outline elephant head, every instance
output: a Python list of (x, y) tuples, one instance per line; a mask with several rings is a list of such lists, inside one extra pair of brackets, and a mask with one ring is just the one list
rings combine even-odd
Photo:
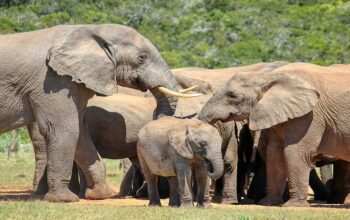
[(223, 162), (221, 150), (222, 140), (220, 135), (216, 129), (208, 124), (201, 122), (198, 120), (189, 119), (185, 119), (191, 122), (184, 126), (183, 124), (173, 127), (169, 132), (169, 142), (171, 147), (175, 149), (175, 151), (185, 158), (190, 159), (194, 159), (205, 160), (209, 177), (213, 179), (217, 179), (221, 177), (223, 173)]
[(319, 99), (319, 93), (314, 86), (297, 75), (283, 71), (277, 72), (262, 72), (240, 73), (235, 74), (224, 86), (214, 93), (213, 97), (208, 101), (199, 114), (199, 119), (212, 123), (218, 120), (225, 122), (231, 120), (240, 121), (245, 119), (249, 119), (249, 126), (251, 130), (262, 130), (284, 122), (294, 118), (303, 116), (313, 110)]
[[(177, 92), (177, 83), (169, 68), (155, 47), (147, 39), (131, 28), (120, 25), (111, 24), (107, 25), (85, 25), (69, 26), (65, 29), (64, 34), (58, 34), (54, 40), (47, 56), (47, 64), (51, 68), (59, 75), (63, 75), (70, 76), (74, 82), (81, 83), (98, 94), (107, 95), (117, 92), (117, 84), (143, 91), (150, 90), (157, 100), (158, 107), (157, 116), (164, 115), (172, 115), (176, 106), (177, 99), (173, 96), (190, 96), (185, 94)], [(171, 96), (166, 94), (163, 93), (171, 93)]]

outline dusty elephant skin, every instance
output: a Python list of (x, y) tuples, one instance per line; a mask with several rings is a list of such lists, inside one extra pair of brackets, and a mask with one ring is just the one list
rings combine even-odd
[[(129, 157), (137, 166), (136, 153), (137, 132), (148, 122), (152, 120), (154, 114), (157, 118), (157, 112), (163, 112), (167, 110), (167, 105), (157, 105), (153, 98), (144, 98), (145, 94), (141, 91), (119, 87), (119, 94), (104, 98), (96, 96), (89, 100), (88, 107), (86, 113), (86, 120), (89, 132), (97, 150), (103, 158), (118, 159)], [(183, 117), (194, 117), (201, 109), (212, 93), (213, 89), (221, 85), (234, 74), (239, 72), (258, 71), (269, 71), (280, 66), (286, 65), (288, 63), (281, 61), (270, 63), (262, 63), (246, 66), (211, 70), (199, 68), (187, 68), (173, 69), (172, 72), (182, 88), (198, 85), (195, 91), (200, 92), (206, 95), (192, 99), (180, 99), (174, 116)], [(237, 141), (233, 134), (233, 123), (224, 124), (220, 123), (217, 127), (223, 139), (222, 151), (225, 165), (225, 169), (223, 179), (223, 189), (218, 194), (222, 195), (220, 200), (224, 203), (237, 203), (236, 183), (237, 171), (237, 157), (235, 157), (237, 150)], [(39, 148), (36, 163), (36, 176), (40, 177), (40, 173), (44, 172), (46, 160), (45, 149), (40, 151), (40, 141), (37, 141), (33, 144), (38, 143)], [(122, 182), (121, 189), (126, 189), (132, 184), (130, 179)], [(45, 189), (45, 185), (39, 184), (40, 178), (37, 178), (33, 185), (39, 185), (38, 191)], [(128, 195), (127, 190), (122, 190), (119, 195)], [(39, 140), (40, 137), (34, 139)]]
[(83, 170), (87, 179), (88, 188), (84, 197), (92, 199), (99, 199), (111, 197), (116, 193), (105, 184), (105, 172), (103, 164), (94, 147), (83, 119), (88, 100), (96, 93), (103, 95), (110, 95), (117, 91), (117, 81), (120, 85), (144, 91), (150, 89), (157, 100), (157, 105), (163, 107), (157, 112), (158, 116), (172, 114), (176, 106), (177, 99), (163, 94), (157, 88), (161, 87), (176, 91), (176, 80), (156, 49), (149, 41), (132, 29), (121, 25), (70, 25), (55, 27), (38, 31), (0, 36), (0, 90), (4, 97), (0, 101), (0, 132), (4, 132), (24, 125), (35, 126), (47, 143), (48, 163), (47, 167), (49, 192), (45, 196), (46, 201), (65, 202), (77, 201), (78, 197), (68, 190), (68, 184), (71, 174), (73, 158)]
[(191, 191), (191, 166), (195, 171), (197, 183), (197, 200), (198, 206), (203, 207), (209, 203), (209, 192), (205, 192), (208, 185), (207, 176), (214, 179), (221, 177), (223, 170), (223, 163), (221, 151), (222, 138), (214, 127), (194, 119), (179, 119), (172, 117), (163, 117), (165, 118), (150, 122), (140, 130), (138, 137), (137, 150), (140, 163), (147, 183), (150, 202), (149, 205), (161, 205), (157, 189), (157, 176), (164, 176), (168, 177), (170, 190), (169, 206), (193, 206), (193, 201)]
[(324, 154), (348, 161), (350, 160), (350, 141), (348, 137), (350, 130), (348, 124), (350, 112), (349, 88), (350, 74), (350, 65), (339, 65), (328, 67), (323, 67), (311, 64), (301, 63), (295, 63), (278, 68), (271, 72), (262, 73), (260, 77), (256, 77), (257, 72), (237, 74), (230, 79), (225, 86), (218, 90), (203, 108), (199, 116), (202, 120), (210, 122), (218, 120), (224, 121), (249, 119), (249, 127), (253, 130), (271, 129), (270, 139), (266, 150), (267, 176), (267, 196), (259, 203), (266, 205), (279, 204), (287, 177), (291, 199), (283, 206), (309, 206), (306, 200), (308, 185), (309, 174), (313, 157), (319, 154)]

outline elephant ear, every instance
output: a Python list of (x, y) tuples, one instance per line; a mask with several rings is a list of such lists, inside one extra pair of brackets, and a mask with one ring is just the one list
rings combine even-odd
[(249, 126), (251, 130), (260, 130), (272, 127), (277, 124), (282, 123), (294, 118), (303, 116), (313, 110), (319, 99), (319, 93), (311, 84), (296, 76), (284, 73), (263, 73), (266, 74), (269, 81), (262, 89), (260, 98), (254, 108), (252, 109), (249, 120)]
[(48, 53), (47, 60), (48, 65), (59, 75), (72, 77), (72, 81), (85, 84), (86, 87), (98, 93), (105, 95), (110, 95), (117, 92), (117, 88), (115, 64), (115, 48), (108, 41), (104, 39), (102, 35), (95, 26), (86, 26), (82, 27), (76, 27), (71, 30), (69, 30), (62, 36), (56, 38), (53, 43)]
[(177, 125), (169, 131), (169, 143), (171, 147), (175, 149), (175, 151), (181, 155), (182, 156), (188, 159), (192, 159), (193, 157), (193, 153), (191, 148), (189, 144), (186, 139), (187, 137), (187, 129), (185, 126)]

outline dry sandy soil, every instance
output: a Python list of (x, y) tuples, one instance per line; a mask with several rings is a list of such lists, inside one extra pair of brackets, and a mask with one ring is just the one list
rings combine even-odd
[[(42, 200), (43, 196), (33, 194), (31, 188), (8, 188), (0, 187), (0, 201), (4, 201), (13, 200), (17, 201), (20, 200), (24, 201), (33, 200)], [(123, 207), (124, 206), (147, 206), (148, 200), (137, 199), (130, 197), (125, 198), (98, 200), (90, 200), (80, 199), (80, 201), (72, 204), (77, 205), (107, 205)], [(330, 210), (349, 208), (343, 205), (337, 204), (333, 205), (320, 203), (316, 201), (311, 201), (311, 208), (295, 208), (298, 209), (306, 209), (319, 210), (332, 209)], [(227, 209), (233, 208), (236, 206), (230, 205), (218, 204), (212, 203), (213, 207)], [(251, 205), (244, 205), (245, 207), (250, 208), (264, 208), (263, 206)], [(162, 205), (166, 207), (168, 203), (168, 199), (162, 199)], [(118, 187), (113, 187), (117, 192)]]

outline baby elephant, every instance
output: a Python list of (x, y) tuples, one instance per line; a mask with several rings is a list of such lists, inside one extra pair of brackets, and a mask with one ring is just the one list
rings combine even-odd
[(208, 176), (213, 179), (217, 179), (223, 175), (223, 162), (221, 150), (222, 139), (217, 130), (209, 124), (193, 119), (180, 119), (172, 117), (164, 117), (150, 122), (139, 131), (138, 138), (137, 151), (139, 159), (148, 187), (148, 192), (150, 201), (148, 205), (161, 205), (157, 187), (157, 176), (164, 176), (168, 178), (170, 191), (169, 206), (193, 206), (192, 192), (191, 167), (195, 171), (195, 175), (197, 183), (197, 197), (196, 199), (198, 207), (210, 206), (209, 197)]

